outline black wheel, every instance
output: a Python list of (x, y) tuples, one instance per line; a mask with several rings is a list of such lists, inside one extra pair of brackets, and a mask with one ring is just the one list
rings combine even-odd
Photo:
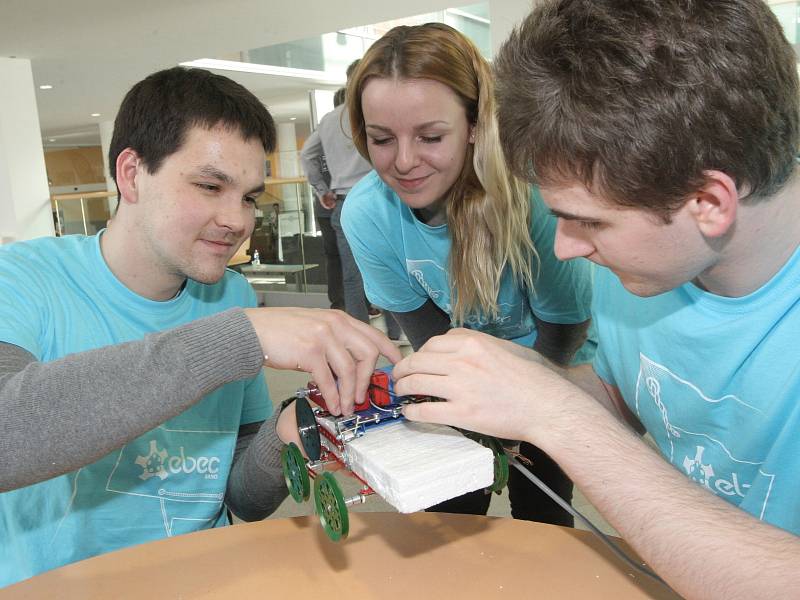
[(292, 442), (282, 450), (281, 458), (284, 475), (289, 492), (293, 499), (299, 503), (306, 500), (310, 497), (310, 484), (308, 472), (301, 452), (297, 445)]
[(295, 410), (299, 436), (306, 454), (313, 463), (320, 459), (321, 451), (321, 445), (319, 429), (314, 413), (306, 399), (301, 397), (295, 401)]
[(349, 530), (349, 520), (347, 508), (340, 487), (331, 473), (327, 472), (315, 478), (314, 486), (315, 506), (325, 533), (333, 542), (347, 537)]

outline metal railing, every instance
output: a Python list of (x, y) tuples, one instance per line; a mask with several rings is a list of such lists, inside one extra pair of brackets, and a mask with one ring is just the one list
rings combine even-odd
[[(100, 191), (98, 192), (72, 193), (64, 194), (55, 194), (50, 197), (53, 211), (55, 215), (56, 234), (60, 236), (72, 233), (81, 233), (88, 235), (96, 231), (90, 231), (90, 223), (87, 203), (92, 200), (103, 199), (103, 206), (102, 213), (105, 222), (109, 219), (111, 215), (108, 205), (107, 199), (116, 196), (116, 192)], [(72, 230), (72, 228), (68, 228), (66, 220), (63, 214), (63, 209), (67, 206), (73, 205), (78, 202), (80, 209), (80, 222), (82, 225), (82, 230)]]

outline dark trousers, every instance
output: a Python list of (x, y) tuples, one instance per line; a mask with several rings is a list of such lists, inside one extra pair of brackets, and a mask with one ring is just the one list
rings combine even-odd
[[(345, 196), (337, 195), (337, 203), (331, 214), (331, 225), (337, 237), (339, 255), (341, 264), (344, 293), (344, 299), (345, 311), (351, 316), (365, 323), (369, 323), (368, 302), (365, 295), (362, 277), (340, 222), (341, 211), (345, 200)], [(386, 315), (387, 336), (392, 339), (398, 339), (401, 333), (399, 324), (390, 316)]]
[[(572, 515), (557, 505), (543, 492), (514, 467), (510, 465), (509, 474), (508, 491), (512, 516), (516, 519), (535, 521), (570, 527), (574, 525)], [(520, 453), (531, 461), (530, 470), (559, 496), (567, 502), (571, 504), (573, 488), (572, 482), (549, 456), (533, 445), (523, 442), (520, 448)], [(492, 495), (482, 490), (478, 490), (446, 501), (425, 510), (432, 512), (444, 512), (462, 514), (486, 515)]]
[(336, 309), (344, 310), (345, 306), (343, 282), (342, 266), (338, 248), (337, 235), (331, 224), (331, 217), (317, 217), (316, 220), (319, 228), (322, 234), (323, 248), (323, 253), (325, 258), (327, 281), (327, 290), (331, 308)]

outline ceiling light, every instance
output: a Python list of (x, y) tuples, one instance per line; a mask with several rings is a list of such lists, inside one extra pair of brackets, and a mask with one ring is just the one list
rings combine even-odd
[(48, 90), (53, 88), (53, 86), (48, 84), (44, 84), (39, 86), (39, 89), (44, 90)]
[(57, 140), (54, 138), (48, 138), (48, 141), (50, 142), (54, 142)]
[(290, 117), (289, 120), (291, 121), (295, 121), (296, 119), (296, 117)]
[(102, 115), (99, 113), (91, 113), (92, 118), (93, 117), (98, 117)]
[(320, 82), (340, 85), (346, 83), (346, 77), (344, 73), (330, 73), (323, 71), (293, 68), (242, 62), (203, 58), (197, 60), (180, 63), (180, 66), (210, 69), (235, 71), (297, 78), (314, 80)]

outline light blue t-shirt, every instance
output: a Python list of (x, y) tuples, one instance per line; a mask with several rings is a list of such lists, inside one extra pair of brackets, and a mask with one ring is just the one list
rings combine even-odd
[(613, 272), (598, 268), (595, 277), (594, 316), (600, 339), (594, 367), (601, 379), (620, 388), (623, 399), (656, 441), (665, 458), (680, 471), (715, 494), (760, 519), (800, 535), (800, 354), (797, 349), (800, 330), (800, 249), (780, 272), (759, 290), (743, 298), (727, 298), (705, 292), (690, 283), (658, 296), (642, 298), (627, 292)]
[[(100, 460), (77, 471), (0, 496), (0, 587), (52, 568), (123, 547), (170, 536), (227, 524), (223, 501), (239, 426), (264, 419), (273, 411), (263, 375), (252, 379), (230, 383), (210, 394), (193, 407)], [(237, 306), (255, 306), (255, 293), (243, 277), (229, 270), (216, 285), (204, 285), (190, 280), (175, 299), (158, 303), (131, 292), (109, 270), (100, 252), (99, 235), (39, 239), (0, 247), (0, 340), (22, 347), (44, 363), (73, 353), (142, 338), (145, 334), (163, 330)], [(121, 363), (119, 370), (131, 368)]]
[[(448, 264), (451, 242), (447, 225), (430, 226), (417, 219), (410, 208), (372, 170), (348, 194), (342, 210), (342, 226), (362, 275), (366, 295), (373, 304), (394, 312), (409, 312), (417, 309), (430, 299), (447, 314), (452, 316)], [(531, 238), (539, 255), (538, 272), (532, 291), (519, 286), (514, 280), (509, 269), (504, 272), (498, 297), (499, 315), (495, 320), (479, 314), (468, 315), (463, 326), (500, 338), (507, 339), (531, 347), (536, 339), (536, 328), (532, 313), (543, 321), (559, 324), (581, 323), (591, 317), (591, 264), (583, 259), (560, 262), (553, 253), (556, 221), (535, 189), (531, 194)], [(595, 344), (589, 341), (579, 352), (578, 360), (590, 360)]]

